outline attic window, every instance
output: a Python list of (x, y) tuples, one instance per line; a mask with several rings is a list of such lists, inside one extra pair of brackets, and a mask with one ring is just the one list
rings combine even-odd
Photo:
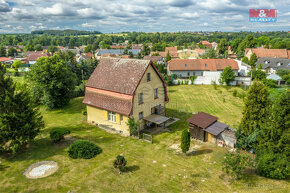
[(207, 64), (205, 64), (205, 67), (207, 67)]
[(149, 82), (151, 78), (150, 75), (150, 73), (147, 73), (147, 82)]
[(187, 64), (185, 64), (185, 67), (187, 67)]

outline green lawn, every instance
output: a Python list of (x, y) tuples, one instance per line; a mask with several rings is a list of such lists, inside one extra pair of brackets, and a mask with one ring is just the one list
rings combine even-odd
[(218, 86), (216, 90), (210, 85), (194, 85), (190, 86), (186, 85), (180, 85), (167, 88), (170, 102), (166, 107), (171, 110), (192, 113), (196, 113), (202, 111), (217, 116), (219, 120), (233, 127), (237, 127), (238, 126), (242, 116), (242, 111), (243, 101), (241, 98), (232, 96), (235, 89), (239, 93), (245, 93), (245, 91), (238, 87), (233, 87), (227, 90), (227, 89)]
[[(221, 161), (227, 149), (210, 144), (193, 141), (191, 145), (200, 145), (199, 149), (194, 156), (186, 156), (178, 154), (168, 147), (174, 144), (179, 144), (181, 130), (187, 126), (185, 120), (191, 116), (191, 112), (204, 111), (219, 116), (220, 120), (233, 125), (237, 124), (241, 116), (241, 99), (233, 97), (231, 93), (234, 88), (228, 90), (220, 88), (216, 91), (210, 86), (176, 86), (168, 88), (170, 101), (168, 105), (167, 114), (182, 119), (170, 127), (172, 133), (165, 133), (154, 136), (153, 144), (146, 143), (129, 137), (122, 137), (118, 135), (108, 133), (96, 127), (91, 126), (85, 123), (85, 118), (80, 111), (85, 107), (81, 104), (82, 98), (73, 99), (68, 106), (62, 109), (50, 111), (41, 109), (47, 127), (42, 131), (35, 141), (27, 146), (26, 150), (21, 151), (14, 157), (1, 157), (4, 166), (0, 170), (0, 192), (66, 192), (70, 190), (74, 192), (200, 192), (287, 192), (290, 187), (288, 182), (263, 178), (255, 175), (250, 175), (241, 181), (229, 183), (221, 170)], [(102, 148), (103, 152), (91, 160), (75, 159), (68, 158), (66, 150), (71, 141), (79, 138), (91, 140)], [(33, 162), (48, 160), (57, 161), (60, 167), (54, 175), (41, 179), (26, 179), (23, 174), (24, 170)], [(70, 138), (56, 145), (52, 144), (48, 136), (49, 131), (56, 127), (66, 127), (72, 130)], [(129, 171), (120, 175), (114, 171), (112, 162), (117, 154), (122, 154), (127, 158)], [(224, 103), (221, 97), (226, 98)]]

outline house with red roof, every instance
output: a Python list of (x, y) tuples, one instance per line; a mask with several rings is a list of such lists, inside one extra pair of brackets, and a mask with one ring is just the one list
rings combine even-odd
[(290, 50), (284, 49), (267, 49), (262, 47), (260, 48), (246, 48), (245, 51), (245, 56), (248, 57), (249, 60), (251, 56), (254, 52), (256, 54), (258, 58), (275, 58), (286, 59), (290, 59)]
[(151, 51), (150, 56), (152, 56), (157, 53), (164, 58), (166, 58), (167, 54), (169, 53), (171, 57), (171, 59), (179, 58), (178, 57), (178, 51), (177, 46), (173, 46), (175, 47), (165, 47), (165, 51), (163, 52), (152, 52)]
[(129, 118), (139, 122), (139, 129), (141, 130), (150, 125), (163, 125), (170, 119), (165, 116), (165, 105), (169, 100), (167, 94), (167, 89), (166, 84), (151, 60), (126, 59), (120, 58), (102, 58), (86, 84), (86, 90), (83, 102), (87, 107), (87, 120), (88, 122), (111, 132), (115, 132), (127, 136), (131, 134), (128, 124)]
[(197, 76), (197, 77), (194, 82), (194, 84), (212, 84), (213, 81), (217, 83), (223, 70), (227, 67), (229, 66), (232, 68), (236, 75), (238, 75), (239, 67), (238, 62), (232, 59), (173, 59), (168, 62), (168, 64), (167, 71), (168, 75), (174, 75), (181, 78), (182, 79), (187, 79), (192, 76)]
[(8, 65), (6, 64), (12, 64), (14, 60), (10, 58), (4, 57), (0, 57), (0, 63), (1, 63)]
[(42, 51), (28, 51), (27, 53), (26, 51), (25, 57), (27, 58), (29, 65), (35, 64), (38, 58), (42, 57), (46, 57), (50, 56), (46, 53)]

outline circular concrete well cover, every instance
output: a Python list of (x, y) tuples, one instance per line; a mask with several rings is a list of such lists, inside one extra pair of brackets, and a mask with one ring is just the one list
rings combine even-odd
[(57, 162), (51, 161), (42, 161), (33, 164), (27, 168), (24, 172), (24, 174), (27, 178), (34, 179), (46, 177), (56, 172), (58, 168), (58, 166)]

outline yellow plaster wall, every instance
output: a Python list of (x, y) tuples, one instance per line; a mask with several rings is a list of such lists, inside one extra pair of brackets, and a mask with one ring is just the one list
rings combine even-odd
[[(152, 66), (149, 66), (136, 90), (134, 98), (133, 111), (133, 116), (136, 121), (139, 120), (139, 112), (143, 112), (143, 117), (149, 116), (151, 113), (151, 108), (160, 104), (164, 107), (165, 106), (165, 102), (164, 97), (165, 99), (164, 93), (164, 89), (162, 80), (160, 79), (155, 71)], [(143, 104), (138, 105), (138, 94), (142, 92), (143, 94)], [(154, 100), (154, 89), (158, 87), (158, 98)], [(148, 83), (147, 81), (147, 73), (151, 73), (151, 79)], [(140, 120), (140, 125), (142, 130), (144, 126), (144, 120)]]
[(128, 122), (128, 117), (124, 115), (123, 116), (123, 120), (121, 121), (120, 119), (122, 115), (121, 115), (117, 113), (116, 116), (116, 123), (112, 122), (108, 120), (107, 119), (108, 112), (105, 110), (87, 105), (87, 120), (89, 123), (96, 124), (100, 124), (105, 125), (109, 127), (113, 128), (120, 132), (121, 130), (121, 134), (126, 135), (130, 135), (129, 128), (126, 123)]

